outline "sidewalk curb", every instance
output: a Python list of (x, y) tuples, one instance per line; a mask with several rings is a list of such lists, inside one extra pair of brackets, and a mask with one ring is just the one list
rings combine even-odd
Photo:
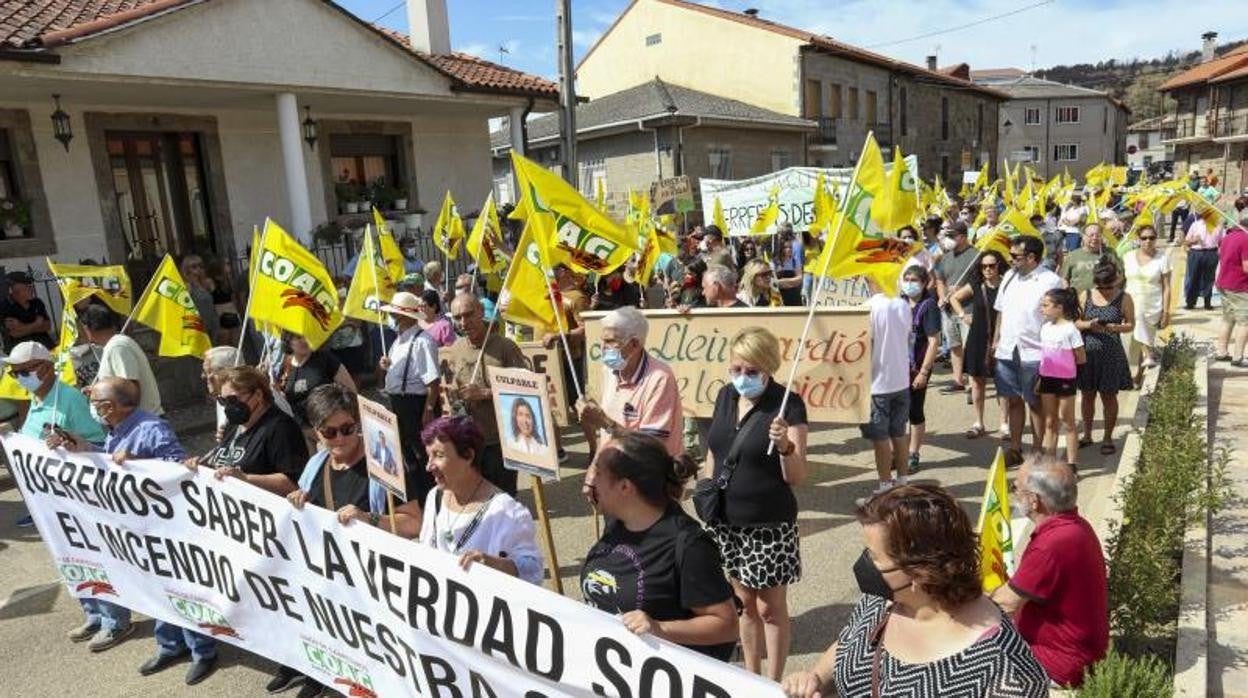
[[(1176, 696), (1207, 696), (1209, 679), (1208, 656), (1210, 625), (1208, 611), (1209, 588), (1208, 583), (1210, 556), (1209, 516), (1207, 512), (1201, 520), (1188, 526), (1184, 536), (1180, 583), (1180, 598), (1175, 657), (1175, 667), (1184, 667), (1174, 674), (1174, 691)], [(1212, 443), (1208, 436), (1212, 424), (1208, 404), (1209, 394), (1209, 358), (1205, 356), (1198, 360), (1194, 376), (1198, 390), (1194, 416), (1204, 422), (1209, 450), (1206, 468), (1213, 458)]]

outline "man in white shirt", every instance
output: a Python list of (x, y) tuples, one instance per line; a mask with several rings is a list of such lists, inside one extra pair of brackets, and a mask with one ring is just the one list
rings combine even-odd
[(1043, 441), (1044, 431), (1043, 413), (1034, 386), (1041, 356), (1040, 330), (1045, 321), (1039, 307), (1044, 294), (1063, 285), (1061, 278), (1040, 264), (1044, 257), (1044, 244), (1038, 237), (1022, 236), (1014, 240), (1010, 250), (1014, 268), (1003, 278), (994, 306), (999, 313), (993, 335), (992, 350), (996, 365), (994, 377), (999, 396), (1006, 399), (1011, 446), (1006, 455), (1007, 466), (1022, 463), (1021, 447), (1023, 427), (1028, 409), (1031, 413), (1034, 444), (1038, 449)]
[(999, 223), (999, 212), (995, 203), (991, 201), (984, 201), (985, 224), (975, 230), (974, 234), (967, 242), (973, 244), (988, 235), (996, 228)]
[(139, 408), (157, 416), (164, 414), (158, 383), (142, 348), (132, 338), (120, 333), (119, 316), (106, 306), (90, 304), (78, 314), (84, 336), (91, 345), (102, 347), (96, 380), (112, 377), (127, 379), (139, 388)]
[(910, 398), (910, 355), (911, 310), (905, 298), (889, 298), (881, 292), (874, 282), (869, 282), (874, 294), (868, 301), (872, 334), (871, 358), (872, 372), (870, 421), (859, 426), (863, 437), (872, 443), (879, 482), (871, 497), (906, 483), (908, 446), (907, 428)]
[(385, 372), (384, 389), (399, 426), (400, 446), (404, 455), (408, 478), (417, 478), (417, 501), (421, 501), (433, 485), (432, 477), (425, 468), (427, 457), (421, 437), (422, 427), (439, 415), (440, 379), (437, 342), (419, 327), (421, 301), (416, 295), (408, 292), (396, 292), (388, 304), (382, 305), (381, 310), (389, 314), (397, 327), (398, 335), (378, 365)]
[(1063, 210), (1058, 223), (1058, 229), (1063, 233), (1065, 250), (1070, 253), (1082, 245), (1082, 229), (1086, 221), (1088, 209), (1084, 204), (1082, 194), (1076, 192), (1071, 195), (1071, 201)]

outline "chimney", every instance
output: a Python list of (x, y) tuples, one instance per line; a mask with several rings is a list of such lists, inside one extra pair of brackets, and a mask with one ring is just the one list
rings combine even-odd
[(928, 70), (935, 71), (937, 70), (937, 61), (938, 59), (936, 55), (928, 55), (926, 58), (926, 63)]
[(1202, 34), (1202, 62), (1207, 62), (1211, 60), (1215, 57), (1215, 52), (1217, 45), (1217, 32), (1211, 31)]
[(411, 48), (415, 50), (432, 54), (445, 54), (450, 52), (449, 19), (445, 0), (406, 0)]

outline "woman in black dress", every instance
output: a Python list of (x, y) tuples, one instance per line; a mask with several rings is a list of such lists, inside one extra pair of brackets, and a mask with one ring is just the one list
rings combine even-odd
[(1113, 435), (1118, 413), (1118, 391), (1130, 389), (1133, 385), (1130, 366), (1120, 335), (1130, 335), (1134, 328), (1134, 304), (1130, 295), (1120, 288), (1117, 265), (1110, 258), (1102, 258), (1093, 271), (1094, 288), (1086, 292), (1082, 300), (1082, 319), (1075, 324), (1083, 333), (1086, 362), (1080, 365), (1077, 378), (1081, 399), (1083, 430), (1080, 447), (1090, 446), (1093, 442), (1093, 428), (1097, 395), (1102, 400), (1104, 433), (1100, 451), (1104, 455), (1111, 455), (1116, 452)]
[(992, 329), (996, 321), (997, 312), (994, 308), (998, 287), (1006, 266), (1001, 254), (991, 250), (982, 253), (967, 285), (960, 287), (950, 298), (951, 307), (964, 324), (967, 320), (966, 303), (970, 301), (970, 328), (964, 342), (964, 375), (971, 377), (971, 395), (977, 419), (966, 432), (967, 438), (978, 438), (985, 433), (984, 420), (986, 388), (987, 380), (992, 374), (990, 346)]

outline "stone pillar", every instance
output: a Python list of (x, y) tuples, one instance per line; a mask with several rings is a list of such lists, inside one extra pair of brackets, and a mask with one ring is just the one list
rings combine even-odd
[(288, 201), (291, 211), (290, 230), (306, 244), (311, 243), (311, 211), (304, 157), (302, 136), (296, 97), (293, 93), (281, 93), (276, 96), (277, 113), (283, 166), (286, 182)]

